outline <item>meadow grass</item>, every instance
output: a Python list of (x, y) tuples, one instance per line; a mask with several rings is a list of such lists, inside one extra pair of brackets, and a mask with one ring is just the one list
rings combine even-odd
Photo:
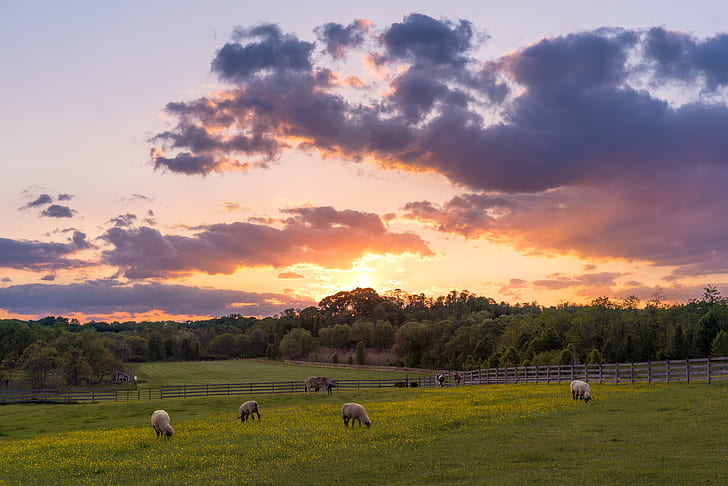
[[(404, 389), (342, 390), (330, 395), (289, 394), (74, 405), (8, 405), (0, 407), (0, 484), (111, 484), (218, 485), (241, 484), (299, 485), (348, 484), (456, 484), (461, 485), (566, 484), (726, 484), (728, 467), (728, 415), (728, 383), (698, 384), (592, 385), (594, 399), (589, 405), (571, 400), (567, 385), (499, 385), (430, 389)], [(369, 428), (345, 429), (339, 415), (340, 405), (350, 400), (364, 404), (374, 424)], [(159, 407), (169, 411), (176, 434), (169, 440), (157, 439), (149, 423), (150, 413)], [(239, 403), (252, 397), (260, 402), (262, 421), (242, 423), (236, 419)]]
[(138, 363), (134, 368), (134, 373), (138, 378), (142, 387), (155, 387), (161, 385), (184, 385), (287, 381), (302, 381), (308, 376), (327, 376), (339, 379), (402, 379), (406, 376), (413, 377), (422, 376), (411, 372), (378, 370), (365, 368), (323, 367), (318, 366), (292, 365), (274, 361), (234, 360), (222, 361), (162, 362)]

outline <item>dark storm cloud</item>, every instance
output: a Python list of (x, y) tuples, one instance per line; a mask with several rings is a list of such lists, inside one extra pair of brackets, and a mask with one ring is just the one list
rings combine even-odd
[(102, 319), (109, 314), (120, 313), (138, 314), (153, 311), (160, 311), (171, 315), (220, 316), (232, 313), (255, 316), (270, 316), (289, 308), (302, 308), (317, 304), (311, 299), (271, 293), (259, 293), (203, 288), (179, 285), (143, 284), (124, 286), (115, 281), (90, 281), (84, 283), (64, 285), (32, 284), (0, 288), (0, 307), (12, 313), (36, 315), (64, 315), (79, 313), (89, 317), (98, 316)]
[(272, 266), (283, 267), (296, 263), (309, 263), (338, 268), (349, 268), (354, 260), (367, 252), (396, 254), (411, 253), (423, 256), (433, 255), (422, 238), (411, 233), (393, 233), (388, 231), (376, 215), (354, 211), (338, 211), (332, 208), (298, 208), (284, 211), (292, 216), (284, 221), (282, 228), (247, 222), (202, 226), (194, 236), (165, 235), (150, 227), (131, 228), (113, 227), (101, 237), (114, 247), (101, 253), (104, 263), (117, 267), (122, 275), (131, 279), (180, 276), (196, 271), (212, 274), (231, 274), (240, 267)]
[(88, 265), (85, 262), (72, 258), (74, 254), (82, 250), (88, 249), (90, 245), (84, 233), (75, 231), (68, 243), (51, 243), (22, 240), (14, 240), (6, 238), (0, 238), (0, 268), (8, 268), (43, 271), (66, 268), (75, 268)]
[[(271, 25), (238, 31), (238, 43), (226, 45), (217, 55), (212, 70), (233, 85), (222, 94), (194, 101), (169, 103), (167, 112), (179, 121), (175, 127), (153, 139), (176, 153), (169, 156), (154, 148), (154, 165), (182, 173), (197, 174), (266, 165), (286, 151), (315, 150), (323, 155), (359, 161), (373, 159), (383, 167), (437, 172), (472, 192), (438, 206), (426, 201), (407, 206), (409, 216), (435, 225), (440, 231), (502, 241), (524, 250), (634, 259), (681, 267), (675, 271), (697, 274), (728, 270), (728, 231), (718, 224), (728, 198), (722, 188), (728, 181), (728, 107), (720, 89), (728, 83), (728, 36), (722, 33), (705, 39), (663, 29), (633, 30), (606, 28), (543, 39), (497, 58), (480, 61), (473, 56), (481, 37), (467, 20), (440, 20), (414, 13), (376, 33), (370, 28), (359, 48), (372, 46), (369, 56), (384, 73), (387, 86), (366, 103), (343, 96), (329, 68), (314, 65), (311, 56), (314, 46)], [(663, 97), (677, 83), (683, 83), (684, 102), (678, 103)], [(326, 45), (343, 26), (318, 34)]]
[(327, 23), (315, 29), (318, 39), (325, 44), (325, 51), (335, 59), (340, 59), (344, 57), (347, 49), (360, 46), (364, 41), (371, 24), (367, 20), (357, 19), (346, 26), (336, 23)]

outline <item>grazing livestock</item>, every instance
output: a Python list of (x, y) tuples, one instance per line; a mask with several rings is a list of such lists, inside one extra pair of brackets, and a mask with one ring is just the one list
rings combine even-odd
[(443, 374), (438, 374), (436, 378), (437, 386), (442, 387), (444, 383), (445, 378)]
[(157, 410), (152, 413), (151, 420), (152, 426), (156, 433), (157, 437), (169, 437), (173, 435), (174, 431), (170, 424), (170, 418), (168, 414), (165, 410)]
[(260, 422), (260, 416), (258, 403), (253, 400), (242, 403), (239, 409), (239, 417), (242, 423), (248, 419), (249, 415), (254, 422), (256, 414)]
[(312, 389), (315, 392), (325, 389), (329, 395), (332, 393), (332, 388), (337, 386), (337, 380), (325, 377), (308, 377), (304, 380), (305, 386), (305, 390), (309, 396)]
[(591, 395), (590, 388), (589, 384), (581, 380), (575, 380), (571, 382), (570, 387), (573, 401), (574, 400), (580, 399), (587, 403), (591, 400)]
[(361, 428), (362, 423), (367, 427), (371, 426), (371, 422), (364, 407), (357, 403), (345, 403), (341, 409), (341, 414), (345, 427), (347, 427), (350, 420), (353, 428), (354, 424), (354, 420), (358, 421)]
[(458, 372), (456, 374), (455, 372), (454, 378), (456, 386), (459, 386), (461, 383), (462, 379), (462, 375)]
[(404, 388), (407, 386), (407, 382), (401, 381), (399, 382), (395, 382), (394, 381), (393, 386), (399, 388)]

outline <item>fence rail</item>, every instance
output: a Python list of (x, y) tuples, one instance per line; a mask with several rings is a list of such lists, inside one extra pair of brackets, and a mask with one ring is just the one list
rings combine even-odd
[[(626, 363), (562, 365), (480, 369), (472, 371), (459, 372), (463, 384), (504, 384), (527, 383), (560, 383), (577, 379), (599, 383), (658, 383), (681, 382), (723, 380), (728, 379), (728, 357)], [(448, 383), (453, 385), (456, 372), (449, 372), (445, 375)], [(433, 386), (436, 378), (428, 376), (425, 380), (424, 386)]]
[[(445, 386), (457, 385), (456, 375), (460, 377), (460, 385), (475, 385), (532, 383), (543, 384), (568, 382), (574, 379), (581, 379), (595, 383), (659, 383), (728, 380), (728, 357), (632, 363), (538, 366), (484, 369), (469, 371), (453, 371), (439, 372), (413, 379), (346, 379), (338, 380), (337, 390), (344, 390), (414, 386), (429, 387), (437, 385), (436, 374), (445, 375)], [(16, 390), (0, 390), (0, 403), (45, 402), (88, 402), (174, 399), (178, 398), (304, 392), (303, 381), (286, 381), (282, 382), (257, 382), (229, 384), (183, 385), (170, 385), (157, 388), (116, 389)]]

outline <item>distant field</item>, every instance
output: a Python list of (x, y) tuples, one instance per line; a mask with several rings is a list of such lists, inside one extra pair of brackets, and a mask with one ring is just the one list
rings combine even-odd
[(302, 381), (308, 376), (327, 376), (340, 379), (404, 379), (405, 376), (414, 377), (422, 375), (397, 371), (381, 371), (364, 368), (355, 369), (291, 365), (280, 362), (267, 362), (248, 360), (227, 360), (223, 361), (165, 362), (141, 363), (135, 366), (135, 373), (142, 387), (166, 385), (183, 385), (240, 383), (274, 381)]
[[(660, 485), (728, 485), (728, 383), (694, 384), (593, 385), (594, 400), (589, 405), (571, 400), (567, 385), (501, 385), (437, 388), (353, 390), (335, 391), (332, 396), (295, 394), (106, 403), (83, 405), (8, 405), (0, 407), (0, 484), (20, 485), (139, 485), (237, 484), (276, 485), (383, 484), (392, 485), (430, 484), (435, 485)], [(345, 429), (338, 414), (342, 402), (356, 401), (365, 405), (373, 422), (372, 428)], [(169, 411), (176, 434), (168, 440), (156, 438), (149, 424), (150, 413), (159, 407)], [(242, 424), (236, 418), (238, 405), (247, 398), (258, 399), (263, 421)]]

